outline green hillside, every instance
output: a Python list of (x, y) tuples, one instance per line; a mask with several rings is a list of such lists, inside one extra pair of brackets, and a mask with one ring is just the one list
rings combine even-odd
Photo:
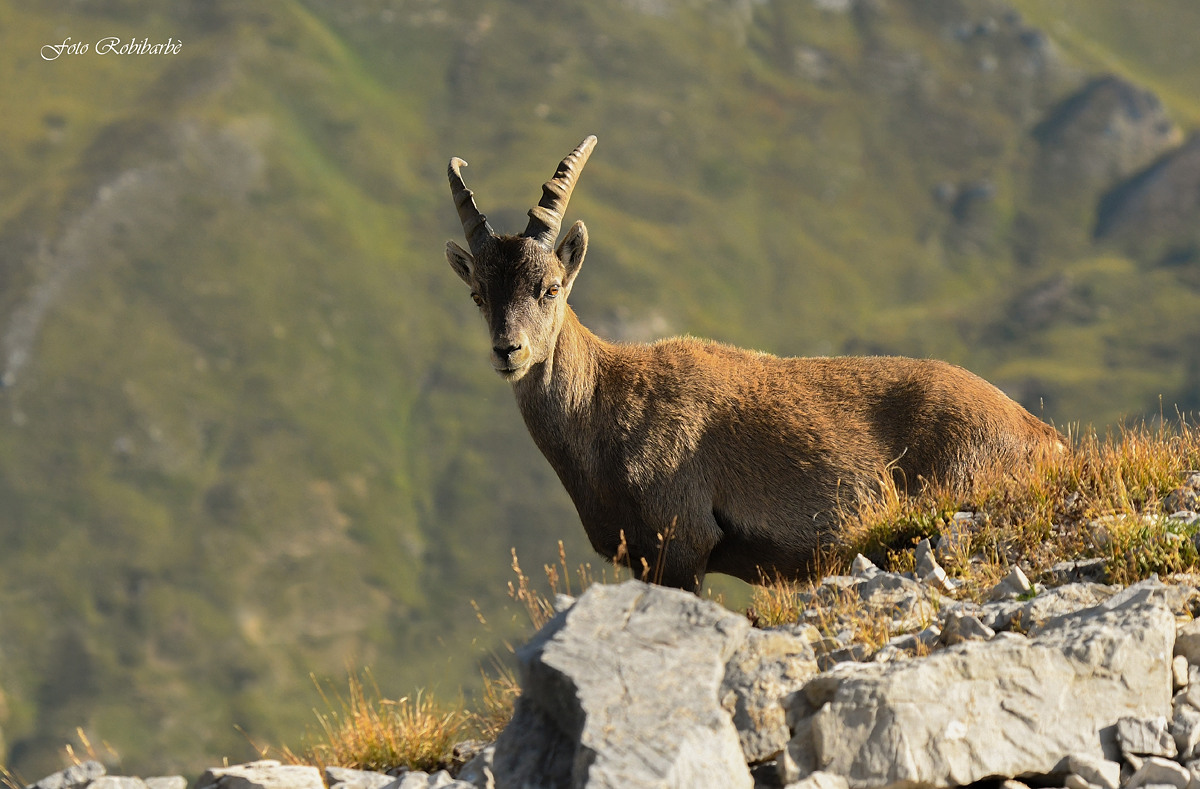
[[(690, 3), (679, 0), (389, 0), (0, 2), (0, 531), (0, 761), (30, 778), (52, 770), (76, 728), (113, 745), (129, 773), (189, 769), (253, 755), (253, 743), (296, 741), (318, 699), (308, 676), (341, 677), (347, 665), (369, 666), (387, 694), (473, 687), (490, 651), (521, 631), (504, 604), (513, 546), (528, 570), (554, 558), (561, 538), (574, 561), (592, 558), (571, 503), (526, 434), (509, 392), (486, 363), (486, 336), (466, 291), (443, 261), (443, 242), (462, 237), (444, 176), (449, 156), (466, 158), (468, 181), (497, 230), (517, 231), (559, 159), (589, 132), (600, 138), (568, 213), (589, 223), (588, 263), (571, 300), (584, 322), (609, 338), (642, 339), (684, 331), (785, 354), (890, 353), (947, 358), (981, 373), (1054, 422), (1110, 424), (1124, 417), (1200, 408), (1200, 208), (1185, 199), (1200, 178), (1187, 141), (1200, 124), (1190, 0), (1166, 0), (1132, 11), (1121, 0), (824, 0)], [(99, 55), (94, 43), (103, 37), (184, 43), (176, 55)], [(93, 50), (44, 60), (42, 47), (68, 38)]]

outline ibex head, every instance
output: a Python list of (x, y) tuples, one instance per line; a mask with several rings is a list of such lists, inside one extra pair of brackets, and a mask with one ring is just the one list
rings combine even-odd
[(566, 312), (566, 301), (587, 249), (587, 232), (583, 222), (576, 222), (556, 250), (554, 246), (574, 185), (597, 140), (591, 135), (561, 162), (553, 178), (544, 184), (541, 202), (528, 212), (531, 220), (520, 236), (497, 235), (477, 207), (472, 192), (465, 186), (460, 169), (467, 163), (457, 157), (450, 160), (448, 174), (453, 197), (458, 210), (470, 251), (464, 250), (452, 241), (447, 243), (446, 254), (451, 267), (471, 289), (472, 297), (483, 313), (492, 335), (492, 366), (509, 381), (519, 380), (535, 365), (545, 361), (551, 353)]

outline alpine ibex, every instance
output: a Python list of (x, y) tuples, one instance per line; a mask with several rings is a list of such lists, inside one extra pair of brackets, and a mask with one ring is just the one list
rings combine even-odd
[(882, 475), (891, 473), (902, 489), (926, 480), (962, 486), (983, 466), (1025, 463), (1036, 453), (1060, 450), (1060, 436), (992, 385), (961, 368), (939, 361), (884, 357), (783, 358), (687, 337), (642, 344), (617, 344), (600, 339), (582, 325), (566, 302), (586, 255), (588, 236), (583, 222), (576, 222), (555, 250), (563, 215), (578, 177), (597, 140), (591, 135), (561, 162), (521, 236), (495, 234), (461, 178), (462, 159), (450, 159), (448, 177), (470, 252), (449, 241), (446, 251), (450, 266), (467, 284), (491, 331), (491, 366), (511, 384), (527, 428), (571, 496), (593, 547), (611, 560), (623, 543), (630, 559), (659, 569), (662, 584), (695, 590), (707, 571), (723, 572), (755, 583), (765, 576), (801, 577), (810, 572), (819, 547), (833, 536), (843, 513), (852, 512), (863, 491), (878, 490)]

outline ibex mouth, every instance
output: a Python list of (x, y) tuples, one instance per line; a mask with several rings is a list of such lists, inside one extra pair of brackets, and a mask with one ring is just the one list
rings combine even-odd
[(494, 369), (507, 381), (514, 382), (520, 379), (530, 369), (528, 364), (515, 366), (495, 366)]

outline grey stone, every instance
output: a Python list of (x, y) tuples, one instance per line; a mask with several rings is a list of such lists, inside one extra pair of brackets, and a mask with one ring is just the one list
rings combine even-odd
[(860, 662), (866, 660), (871, 654), (871, 650), (867, 644), (859, 642), (843, 647), (831, 650), (820, 655), (816, 659), (819, 670), (827, 670), (840, 663), (847, 662)]
[(940, 566), (937, 561), (934, 555), (930, 540), (926, 539), (922, 539), (917, 545), (914, 551), (914, 563), (916, 575), (921, 578), (923, 578)]
[(1200, 620), (1193, 620), (1181, 626), (1178, 630), (1174, 650), (1174, 654), (1183, 656), (1191, 664), (1196, 665), (1200, 664)]
[(142, 779), (135, 777), (114, 776), (106, 775), (95, 780), (88, 784), (88, 789), (147, 789), (147, 785)]
[(877, 566), (861, 553), (856, 555), (851, 566), (851, 574), (856, 577), (868, 578), (873, 577), (876, 573), (881, 572)]
[(1100, 789), (1118, 789), (1120, 777), (1120, 764), (1091, 754), (1083, 753), (1076, 753), (1068, 756), (1067, 761), (1067, 768), (1071, 773), (1080, 777)]
[(902, 629), (911, 629), (935, 618), (936, 612), (931, 591), (916, 580), (899, 574), (881, 572), (857, 586), (857, 591), (864, 607), (873, 613), (886, 615), (901, 620), (898, 624)]
[(493, 761), (495, 748), (494, 744), (484, 748), (460, 769), (458, 776), (459, 780), (464, 781), (479, 789), (495, 789), (495, 778), (493, 770)]
[(969, 784), (987, 777), (1053, 773), (1070, 754), (1118, 758), (1115, 725), (1120, 717), (1154, 718), (1170, 711), (1170, 655), (1175, 625), (1159, 585), (1131, 587), (1119, 601), (1059, 618), (1033, 638), (998, 638), (985, 642), (964, 642), (920, 660), (897, 664), (863, 664), (854, 672), (832, 679), (817, 678), (787, 702), (802, 699), (807, 709), (817, 708), (808, 718), (808, 727), (794, 725), (795, 735), (788, 747), (788, 759), (801, 773), (806, 766), (847, 776), (852, 789), (869, 789), (903, 783), (940, 787)]
[(1093, 789), (1094, 785), (1089, 782), (1080, 776), (1072, 773), (1066, 776), (1065, 781), (1065, 785), (1066, 789)]
[(786, 789), (848, 789), (849, 785), (845, 777), (832, 773), (818, 771), (812, 773), (800, 780), (786, 785)]
[(44, 778), (26, 789), (81, 789), (93, 781), (106, 775), (106, 768), (99, 762), (93, 760), (74, 765)]
[(187, 779), (179, 775), (171, 776), (158, 776), (145, 779), (145, 783), (148, 789), (187, 789)]
[(1055, 587), (1077, 582), (1085, 582), (1104, 583), (1107, 579), (1107, 561), (1102, 558), (1071, 560), (1057, 563), (1047, 570), (1045, 574), (1046, 582)]
[(980, 621), (977, 617), (967, 613), (952, 611), (944, 619), (941, 634), (941, 641), (948, 646), (968, 640), (988, 640), (995, 636), (995, 631)]
[(1173, 759), (1177, 753), (1175, 740), (1169, 731), (1166, 717), (1141, 718), (1125, 716), (1117, 721), (1117, 738), (1123, 755), (1134, 754), (1141, 756), (1158, 756)]
[(752, 763), (772, 758), (786, 747), (790, 734), (780, 699), (802, 687), (819, 670), (810, 641), (779, 631), (750, 630), (746, 640), (727, 663), (720, 691), (721, 704), (730, 715), (737, 730), (745, 760)]
[[(1100, 616), (1108, 612), (1146, 605), (1164, 608), (1172, 614), (1176, 595), (1173, 589), (1154, 578), (1125, 588), (1083, 583), (1051, 590), (1038, 598), (1059, 598), (1055, 604), (1039, 611), (1034, 610), (1030, 619), (1032, 624), (1031, 633), (1036, 634), (1052, 629), (1057, 629), (1069, 623)], [(1091, 601), (1077, 606), (1076, 602)]]
[(843, 590), (855, 588), (864, 582), (862, 578), (851, 576), (834, 575), (836, 576), (827, 576), (822, 579), (821, 586), (839, 590)]
[(751, 787), (752, 780), (742, 753), (738, 733), (718, 698), (727, 662), (747, 638), (749, 621), (693, 594), (629, 580), (619, 585), (594, 585), (587, 590), (570, 610), (555, 617), (517, 654), (523, 688), (513, 718), (496, 743), (493, 768), (497, 785), (531, 787), (702, 786)]
[(1167, 785), (1172, 786), (1176, 789), (1186, 789), (1191, 779), (1191, 775), (1188, 769), (1173, 761), (1160, 757), (1152, 756), (1145, 759), (1142, 765), (1131, 777), (1124, 789), (1139, 789), (1139, 787), (1155, 785)]
[(394, 782), (395, 778), (384, 773), (372, 771), (359, 770), (335, 766), (326, 766), (324, 770), (325, 780), (330, 789), (378, 789)]
[(1170, 492), (1163, 501), (1163, 511), (1169, 514), (1185, 511), (1195, 511), (1200, 510), (1200, 473), (1192, 473), (1180, 487)]
[(1188, 785), (1188, 789), (1200, 789), (1200, 760), (1190, 760), (1185, 765), (1189, 772), (1191, 779)]
[(1185, 694), (1178, 694), (1174, 704), (1174, 711), (1169, 730), (1174, 740), (1178, 757), (1182, 761), (1194, 760), (1200, 757), (1200, 710), (1188, 702)]
[(473, 784), (453, 778), (446, 770), (439, 770), (432, 774), (421, 771), (411, 771), (385, 785), (382, 789), (475, 789)]
[(1033, 588), (1027, 577), (1019, 566), (1013, 566), (1008, 575), (990, 590), (987, 596), (989, 600), (1000, 600), (1018, 597), (1032, 592)]
[(211, 768), (201, 775), (195, 785), (196, 789), (326, 789), (320, 772), (315, 766), (283, 765), (278, 760), (260, 760), (254, 762), (223, 768)]
[(1172, 672), (1173, 690), (1179, 690), (1186, 687), (1189, 683), (1189, 664), (1187, 658), (1182, 655), (1176, 654), (1173, 659), (1172, 664)]
[(929, 587), (942, 594), (951, 594), (958, 590), (958, 584), (948, 576), (944, 569), (940, 566), (934, 566), (928, 573), (921, 577), (921, 583)]

